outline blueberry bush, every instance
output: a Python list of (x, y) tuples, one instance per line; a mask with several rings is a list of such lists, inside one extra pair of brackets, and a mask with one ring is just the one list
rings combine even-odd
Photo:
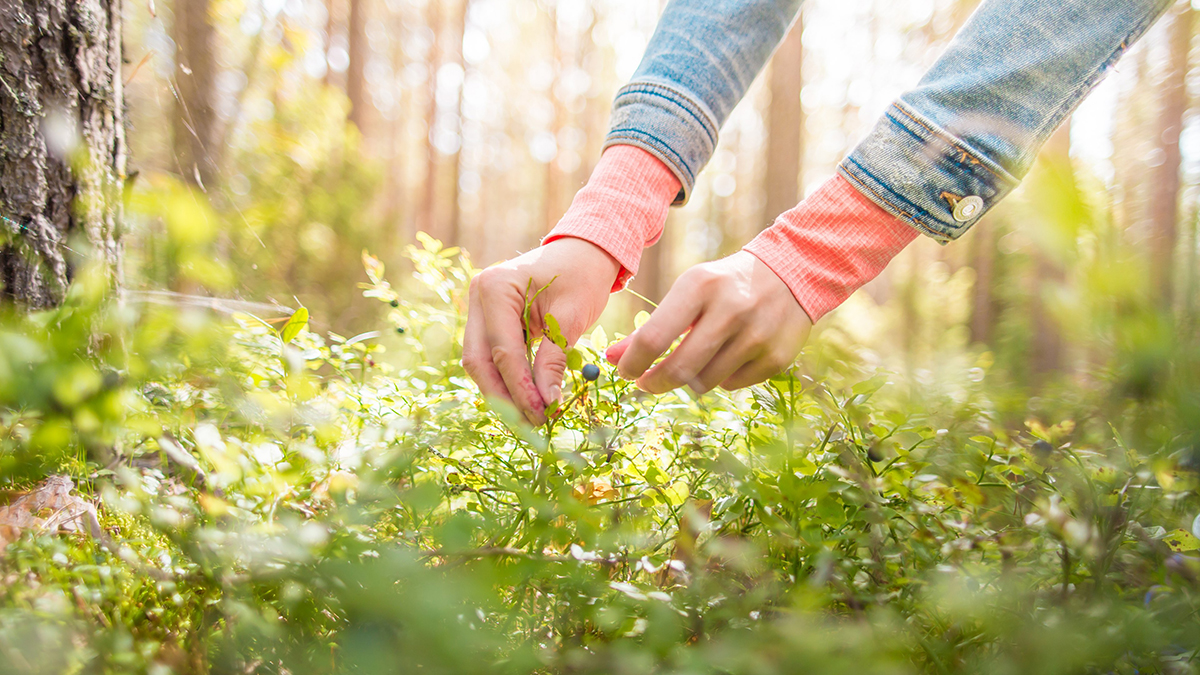
[(561, 405), (543, 428), (530, 428), (514, 412), (482, 400), (458, 362), (467, 284), (476, 271), (460, 253), (427, 238), (410, 251), (413, 278), (391, 285), (381, 262), (365, 254), (364, 296), (381, 304), (379, 328), (353, 337), (311, 332), (303, 308), (280, 321), (231, 308), (151, 304), (111, 293), (85, 274), (60, 309), (3, 317), (0, 339), (0, 481), (15, 495), (34, 490), (47, 476), (67, 476), (95, 511), (99, 531), (26, 528), (5, 549), (0, 569), (0, 670), (7, 673), (919, 673), (1192, 673), (1200, 671), (1198, 468), (1188, 429), (1197, 359), (1181, 351), (1174, 362), (1175, 397), (1121, 406), (1080, 396), (1045, 405), (1046, 414), (1017, 420), (996, 402), (984, 361), (930, 380), (886, 373), (860, 350), (831, 338), (814, 344), (792, 370), (746, 391), (651, 396), (618, 378), (601, 354), (612, 339), (600, 328), (575, 347)]

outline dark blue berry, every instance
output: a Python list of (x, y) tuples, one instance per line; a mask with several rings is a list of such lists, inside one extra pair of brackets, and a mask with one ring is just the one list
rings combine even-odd
[(583, 378), (589, 382), (597, 380), (600, 374), (600, 370), (598, 366), (594, 364), (587, 364), (582, 367), (581, 372)]
[(394, 299), (389, 302), (391, 307), (396, 308), (400, 307), (400, 303), (398, 299)]

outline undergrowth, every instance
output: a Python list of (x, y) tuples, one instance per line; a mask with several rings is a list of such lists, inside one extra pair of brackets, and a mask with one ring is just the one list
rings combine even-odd
[[(883, 374), (852, 349), (829, 342), (815, 346), (795, 369), (749, 390), (694, 397), (685, 390), (653, 397), (618, 378), (601, 356), (610, 339), (601, 328), (582, 341), (566, 378), (565, 405), (545, 428), (529, 428), (513, 411), (483, 402), (458, 363), (466, 287), (475, 271), (459, 254), (427, 239), (411, 252), (414, 280), (392, 287), (380, 262), (366, 255), (365, 295), (387, 304), (387, 325), (354, 337), (277, 328), (265, 318), (120, 302), (85, 278), (61, 309), (5, 317), (0, 335), (0, 479), (13, 490), (31, 487), (48, 474), (68, 474), (98, 505), (103, 537), (30, 532), (4, 552), (0, 573), (0, 671), (19, 673), (794, 673), (1197, 673), (1199, 544), (1190, 532), (1198, 509), (1196, 462), (1185, 443), (1147, 446), (1126, 422), (1080, 404), (1057, 419), (1030, 419), (1015, 427), (996, 413), (982, 369), (932, 383)], [(603, 366), (595, 383), (579, 375), (585, 362)]]

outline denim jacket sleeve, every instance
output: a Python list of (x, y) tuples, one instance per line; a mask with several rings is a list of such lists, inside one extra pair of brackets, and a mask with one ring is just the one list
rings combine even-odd
[[(902, 95), (868, 135), (839, 166), (839, 172), (875, 203), (941, 242), (955, 239), (1014, 188), (1049, 135), (1099, 81), (1114, 62), (1169, 6), (1173, 0), (985, 0), (916, 88)], [(713, 153), (719, 128), (781, 39), (799, 9), (799, 0), (670, 0), (633, 80), (617, 92), (607, 144), (634, 144), (653, 153), (671, 168), (684, 186), (676, 202), (686, 202), (697, 174)]]
[(619, 90), (612, 105), (611, 128), (604, 145), (624, 144), (638, 146), (659, 158), (672, 170), (682, 185), (676, 204), (688, 201), (696, 176), (714, 153), (719, 129), (759, 72), (798, 13), (801, 0), (670, 0), (666, 7), (639, 66), (630, 82)]
[(875, 203), (941, 242), (957, 239), (989, 209), (1012, 190), (1029, 169), (1040, 147), (1125, 51), (1172, 4), (1172, 0), (985, 0), (919, 84), (893, 104), (865, 139), (840, 163), (839, 172)]

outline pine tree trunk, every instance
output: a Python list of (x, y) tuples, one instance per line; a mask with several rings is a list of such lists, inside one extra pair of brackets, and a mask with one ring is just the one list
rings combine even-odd
[(346, 91), (350, 104), (349, 120), (362, 132), (366, 132), (367, 114), (365, 67), (368, 49), (365, 31), (367, 20), (367, 13), (364, 0), (350, 0), (348, 36), (348, 53), (349, 59), (346, 84)]
[[(385, 222), (389, 224), (385, 231), (385, 250), (392, 252), (398, 251), (397, 242), (405, 244), (413, 239), (408, 223), (409, 210), (403, 207), (407, 202), (407, 187), (405, 183), (405, 145), (402, 141), (401, 134), (405, 123), (404, 118), (408, 111), (408, 100), (411, 95), (408, 87), (402, 87), (395, 105), (398, 111), (386, 124), (387, 138), (387, 156), (385, 210)], [(391, 36), (391, 66), (395, 77), (399, 77), (407, 63), (403, 47), (406, 31), (405, 14), (397, 9), (390, 17)]]
[(994, 217), (974, 228), (970, 242), (971, 249), (970, 264), (976, 274), (972, 295), (972, 309), (968, 328), (971, 343), (991, 346), (994, 340), (997, 317), (997, 247), (999, 243), (999, 230), (1003, 223)]
[(771, 99), (767, 112), (766, 200), (763, 227), (769, 226), (778, 215), (795, 206), (800, 197), (800, 175), (802, 166), (803, 130), (803, 113), (801, 102), (803, 48), (801, 39), (803, 30), (801, 20), (797, 20), (772, 58), (770, 74)]
[(216, 34), (210, 15), (210, 0), (175, 0), (172, 26), (173, 38), (177, 44), (175, 79), (178, 94), (175, 99), (174, 132), (174, 148), (182, 177), (187, 181), (205, 188), (212, 185), (216, 177), (221, 145), (215, 104), (217, 67), (215, 62)]
[(1182, 160), (1179, 139), (1188, 105), (1187, 78), (1192, 32), (1193, 8), (1188, 0), (1178, 3), (1173, 13), (1169, 33), (1170, 50), (1165, 77), (1162, 85), (1160, 107), (1154, 136), (1162, 153), (1162, 163), (1153, 169), (1156, 175), (1150, 185), (1151, 195), (1149, 209), (1151, 232), (1151, 259), (1154, 287), (1163, 306), (1169, 308), (1173, 301), (1174, 255), (1178, 237), (1177, 222), (1179, 214), (1180, 175)]
[[(1052, 380), (1055, 375), (1062, 372), (1066, 365), (1066, 344), (1058, 318), (1053, 315), (1046, 301), (1053, 289), (1063, 283), (1066, 274), (1060, 258), (1047, 242), (1055, 241), (1053, 236), (1039, 243), (1033, 254), (1033, 272), (1029, 311), (1031, 338), (1029, 349), (1030, 384), (1036, 389)], [(1070, 155), (1070, 140), (1072, 121), (1069, 117), (1050, 137), (1042, 150), (1040, 159), (1049, 175), (1041, 179), (1063, 192), (1077, 193), (1075, 176)], [(1066, 224), (1054, 221), (1054, 216), (1050, 215), (1038, 225), (1052, 232), (1062, 229)], [(1055, 213), (1051, 205), (1046, 204), (1046, 213)], [(1064, 194), (1045, 198), (1068, 199)]]
[(439, 153), (433, 142), (434, 132), (438, 114), (437, 91), (437, 81), (442, 59), (441, 48), (442, 18), (440, 2), (427, 2), (426, 7), (426, 24), (432, 32), (432, 41), (426, 59), (427, 72), (425, 110), (425, 173), (416, 221), (416, 229), (437, 236), (437, 200)]
[(3, 235), (0, 251), (0, 272), (4, 296), (30, 309), (49, 307), (61, 302), (75, 271), (89, 258), (101, 262), (114, 280), (119, 277), (120, 256), (119, 231), (126, 151), (122, 104), (120, 0), (0, 0), (0, 212)]
[(444, 241), (447, 245), (456, 246), (461, 243), (462, 223), (460, 184), (464, 158), (463, 152), (464, 136), (464, 94), (467, 72), (467, 65), (463, 52), (463, 45), (470, 8), (471, 0), (460, 0), (458, 15), (455, 22), (454, 45), (454, 59), (462, 70), (463, 78), (459, 85), (456, 108), (457, 116), (457, 132), (459, 136), (458, 148), (451, 159), (451, 197), (450, 204), (451, 212), (446, 224), (446, 232)]

